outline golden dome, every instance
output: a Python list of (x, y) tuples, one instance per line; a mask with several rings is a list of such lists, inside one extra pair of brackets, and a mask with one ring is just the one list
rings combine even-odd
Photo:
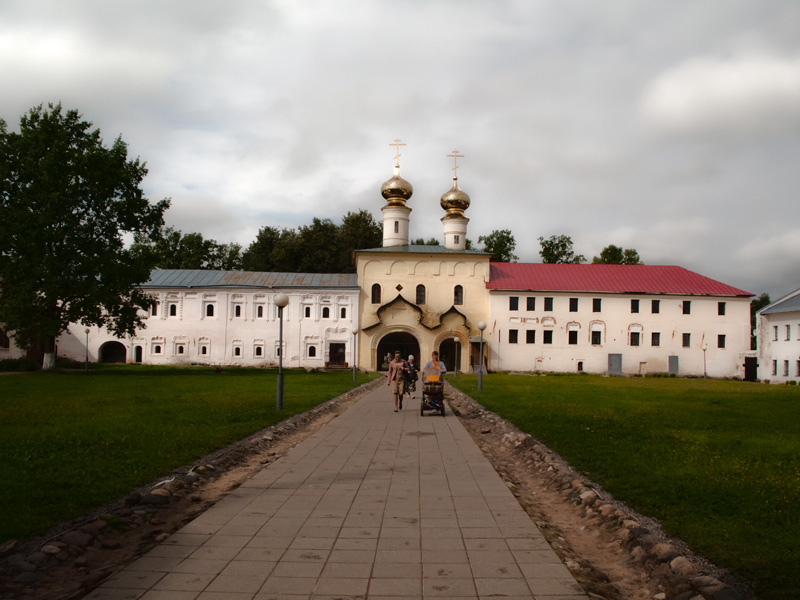
[(470, 203), (470, 196), (458, 188), (457, 180), (454, 180), (453, 187), (441, 197), (440, 205), (450, 214), (455, 213), (461, 213), (469, 207)]
[(400, 202), (404, 203), (413, 195), (413, 186), (399, 175), (399, 169), (396, 168), (394, 176), (384, 183), (381, 187), (381, 195), (390, 203)]

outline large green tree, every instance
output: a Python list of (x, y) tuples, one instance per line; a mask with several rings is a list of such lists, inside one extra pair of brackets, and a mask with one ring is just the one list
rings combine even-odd
[(54, 365), (55, 338), (72, 322), (107, 327), (117, 335), (131, 334), (143, 324), (138, 311), (151, 305), (152, 300), (136, 286), (149, 278), (153, 256), (126, 248), (125, 237), (132, 234), (141, 238), (158, 236), (169, 200), (150, 203), (139, 187), (148, 170), (138, 158), (129, 161), (126, 144), (118, 137), (109, 148), (104, 145), (99, 132), (75, 110), (63, 111), (59, 103), (45, 108), (40, 104), (21, 117), (18, 133), (8, 131), (5, 121), (0, 121), (0, 315), (0, 320), (21, 347), (42, 349), (45, 369)]
[(242, 268), (241, 246), (235, 243), (227, 244), (220, 244), (212, 239), (205, 239), (201, 233), (184, 233), (171, 227), (166, 227), (160, 233), (159, 237), (155, 240), (138, 236), (132, 248), (136, 252), (149, 252), (155, 255), (155, 266), (164, 269), (209, 269), (234, 270)]
[(573, 248), (573, 243), (570, 236), (565, 235), (554, 235), (547, 239), (540, 237), (538, 238), (541, 246), (540, 254), (543, 263), (561, 263), (576, 264), (585, 262), (585, 257), (579, 254), (575, 254)]
[(485, 236), (479, 236), (478, 242), (483, 244), (483, 252), (492, 253), (491, 262), (513, 262), (517, 261), (519, 257), (513, 253), (516, 247), (516, 241), (510, 230), (504, 229), (502, 230), (495, 230)]
[(635, 249), (624, 249), (613, 244), (606, 247), (601, 251), (600, 256), (593, 257), (592, 264), (615, 264), (638, 265), (643, 264), (638, 253)]

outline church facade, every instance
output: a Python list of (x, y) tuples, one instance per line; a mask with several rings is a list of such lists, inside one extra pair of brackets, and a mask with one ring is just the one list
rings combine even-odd
[[(744, 358), (749, 355), (749, 293), (676, 266), (627, 265), (492, 263), (489, 254), (466, 249), (470, 197), (458, 187), (458, 151), (454, 151), (453, 184), (441, 198), (444, 245), (410, 245), (412, 185), (401, 177), (397, 152), (393, 176), (382, 185), (383, 246), (354, 251), (356, 274), (255, 273), (214, 271), (156, 270), (143, 286), (159, 302), (146, 317), (146, 327), (128, 338), (117, 340), (106, 330), (73, 324), (58, 340), (58, 355), (78, 360), (155, 364), (274, 365), (282, 352), (285, 367), (357, 366), (368, 371), (384, 369), (386, 356), (397, 349), (424, 364), (436, 350), (450, 370), (469, 371), (482, 362), (490, 371), (577, 372), (629, 375), (668, 373), (691, 376), (742, 377)], [(283, 347), (278, 347), (280, 321), (274, 299), (282, 291), (290, 300), (283, 312)], [(12, 343), (0, 348), (0, 358), (15, 351)]]

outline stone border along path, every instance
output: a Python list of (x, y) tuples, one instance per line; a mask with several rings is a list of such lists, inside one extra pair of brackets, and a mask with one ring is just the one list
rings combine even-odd
[(279, 461), (269, 465), (157, 547), (104, 582), (84, 600), (239, 600), (365, 598), (387, 600), (424, 598), (475, 599), (501, 596), (508, 599), (584, 600), (588, 598), (458, 420), (450, 411), (445, 418), (435, 415), (420, 416), (418, 399), (407, 399), (404, 411), (394, 413), (387, 386), (379, 386), (293, 449)]

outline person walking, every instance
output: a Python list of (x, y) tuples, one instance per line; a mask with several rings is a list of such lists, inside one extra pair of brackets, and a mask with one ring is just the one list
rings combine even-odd
[(440, 369), (443, 377), (447, 371), (444, 363), (439, 360), (439, 355), (437, 351), (432, 351), (432, 359), (425, 365), (424, 370), (432, 367), (436, 367)]
[(389, 367), (387, 375), (387, 384), (390, 388), (394, 398), (394, 408), (395, 412), (402, 409), (403, 391), (406, 363), (401, 357), (401, 353), (398, 349), (394, 355), (394, 359), (389, 363)]
[(414, 397), (416, 389), (416, 382), (419, 378), (418, 372), (419, 368), (415, 361), (414, 355), (409, 355), (406, 370), (407, 388), (411, 397)]

